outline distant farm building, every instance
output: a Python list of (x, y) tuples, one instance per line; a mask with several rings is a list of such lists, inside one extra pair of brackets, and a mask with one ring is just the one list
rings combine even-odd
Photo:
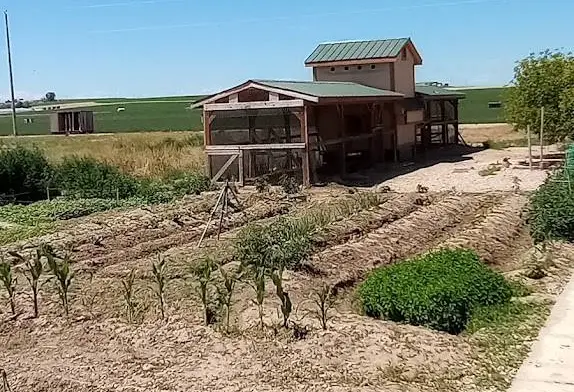
[(241, 184), (252, 181), (258, 177), (277, 178), (284, 174), (301, 175), (303, 184), (307, 185), (319, 181), (324, 176), (341, 175), (385, 162), (392, 163), (413, 159), (417, 153), (437, 145), (457, 144), (459, 140), (458, 123), (458, 102), (464, 95), (433, 85), (415, 85), (415, 66), (423, 64), (421, 56), (410, 39), (391, 39), (385, 40), (320, 44), (304, 63), (313, 70), (313, 81), (291, 81), (251, 80), (201, 100), (191, 106), (203, 108), (204, 133), (211, 180), (235, 179)]
[(53, 113), (50, 120), (52, 134), (77, 134), (94, 133), (94, 116), (92, 111), (82, 110), (72, 110), (68, 111), (61, 111)]

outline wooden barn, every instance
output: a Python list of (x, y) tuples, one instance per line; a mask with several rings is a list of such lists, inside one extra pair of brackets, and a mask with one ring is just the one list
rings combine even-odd
[(77, 134), (94, 133), (94, 116), (92, 111), (82, 110), (68, 110), (64, 111), (58, 111), (51, 114), (50, 122), (51, 128), (50, 130), (52, 134)]
[[(306, 66), (312, 68), (314, 81), (293, 81), (251, 80), (203, 99), (191, 106), (203, 108), (205, 147), (208, 156), (210, 176), (214, 182), (230, 179), (242, 184), (263, 176), (273, 180), (285, 174), (300, 175), (303, 184), (307, 186), (324, 176), (337, 175), (368, 168), (378, 163), (412, 160), (418, 148), (429, 148), (434, 139), (426, 136), (440, 126), (443, 144), (458, 142), (458, 94), (442, 96), (415, 87), (415, 66), (422, 64), (422, 59), (410, 38), (385, 40), (320, 44), (305, 62)], [(440, 110), (440, 125), (432, 112), (437, 106)], [(451, 126), (455, 127), (455, 136), (451, 137)]]

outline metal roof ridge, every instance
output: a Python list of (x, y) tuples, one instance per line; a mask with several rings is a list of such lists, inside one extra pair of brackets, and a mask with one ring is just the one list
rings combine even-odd
[(411, 40), (411, 38), (409, 37), (401, 37), (397, 38), (383, 38), (379, 39), (359, 40), (345, 40), (341, 41), (323, 42), (322, 42), (317, 45), (329, 45), (338, 44), (357, 43), (376, 42), (381, 41), (402, 40)]

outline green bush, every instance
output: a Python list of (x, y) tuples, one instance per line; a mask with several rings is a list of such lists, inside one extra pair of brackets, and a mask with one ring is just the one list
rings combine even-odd
[(312, 251), (312, 237), (314, 230), (313, 225), (305, 225), (296, 220), (285, 218), (281, 218), (270, 225), (252, 225), (240, 231), (235, 247), (235, 253), (236, 259), (246, 266), (253, 266), (263, 268), (269, 271), (278, 268), (298, 269)]
[(51, 167), (44, 155), (40, 150), (27, 148), (20, 146), (14, 148), (0, 149), (0, 205), (9, 202), (32, 201), (40, 200), (46, 197), (46, 189), (51, 173)]
[[(539, 242), (548, 239), (562, 239), (570, 241), (574, 241), (574, 192), (571, 192), (569, 187), (567, 173), (562, 170), (549, 177), (546, 181), (532, 196), (530, 202), (529, 221), (530, 225), (531, 235), (535, 242)], [(572, 179), (574, 185), (574, 175)]]
[(54, 180), (56, 187), (62, 191), (67, 197), (82, 198), (99, 198), (110, 199), (118, 197), (123, 198), (135, 196), (138, 192), (138, 182), (135, 178), (123, 173), (115, 167), (88, 157), (71, 157), (66, 159), (56, 167)]
[(367, 315), (399, 322), (405, 322), (415, 325), (421, 325), (455, 334), (464, 330), (474, 309), (479, 307), (507, 303), (512, 295), (512, 289), (502, 276), (481, 263), (474, 251), (460, 250), (440, 250), (392, 266), (381, 268), (372, 273), (359, 288), (359, 295), (364, 309)]

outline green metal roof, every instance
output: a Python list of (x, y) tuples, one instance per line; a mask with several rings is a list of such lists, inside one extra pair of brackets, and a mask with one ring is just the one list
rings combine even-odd
[(410, 38), (402, 38), (398, 39), (393, 39), (366, 41), (345, 42), (320, 44), (308, 58), (305, 62), (306, 64), (313, 63), (354, 60), (374, 59), (387, 58), (393, 58), (398, 56), (401, 50), (406, 44), (410, 42)]
[(439, 87), (430, 85), (416, 85), (415, 88), (416, 93), (427, 96), (438, 97), (457, 97), (461, 99), (465, 98), (465, 94), (460, 92)]
[(254, 80), (254, 82), (262, 85), (290, 91), (321, 98), (335, 98), (344, 97), (348, 98), (357, 97), (395, 97), (399, 98), (404, 96), (403, 94), (371, 87), (356, 83), (350, 82), (336, 82), (314, 81), (287, 81), (265, 80)]

